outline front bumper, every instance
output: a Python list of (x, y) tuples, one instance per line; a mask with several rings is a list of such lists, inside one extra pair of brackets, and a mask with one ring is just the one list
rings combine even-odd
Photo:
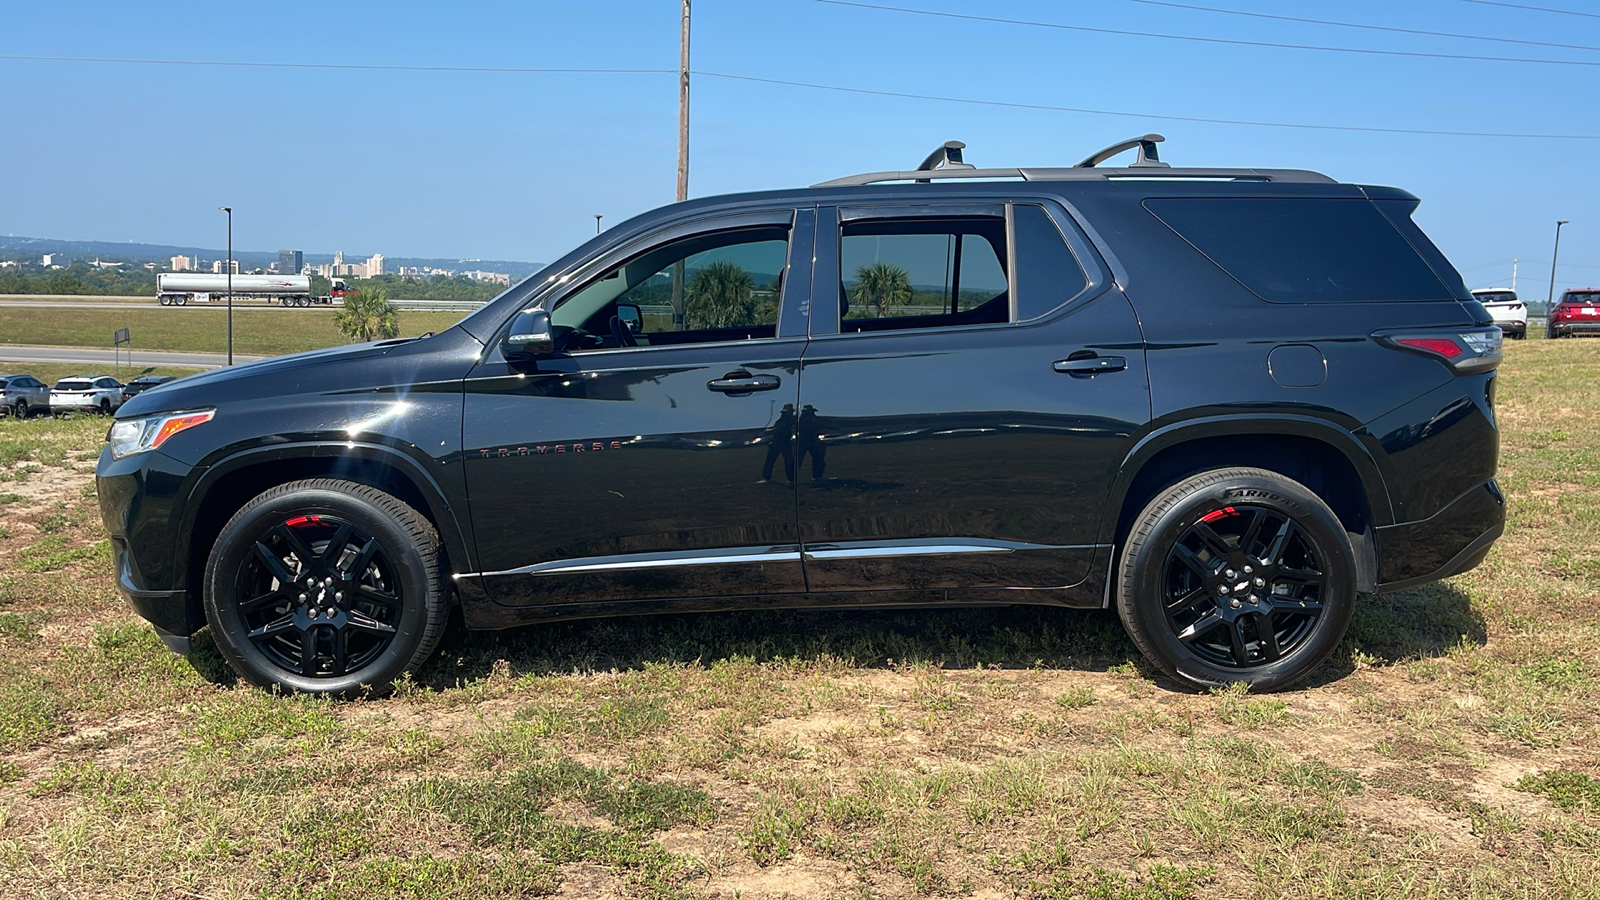
[(136, 454), (116, 461), (103, 449), (97, 468), (96, 487), (101, 517), (112, 546), (116, 589), (138, 615), (150, 622), (169, 648), (186, 653), (188, 636), (205, 625), (197, 594), (188, 583), (187, 556), (177, 545), (179, 500), (187, 493), (187, 480), (194, 469), (158, 451)]
[(1392, 592), (1453, 576), (1472, 569), (1484, 559), (1493, 543), (1503, 532), (1506, 513), (1506, 501), (1496, 482), (1492, 479), (1465, 492), (1427, 520), (1377, 528), (1376, 533), (1379, 566), (1378, 593)]

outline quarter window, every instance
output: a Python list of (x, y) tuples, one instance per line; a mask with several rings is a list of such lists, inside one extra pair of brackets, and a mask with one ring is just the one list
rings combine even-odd
[(698, 235), (655, 247), (610, 270), (560, 303), (551, 315), (554, 332), (568, 350), (664, 345), (767, 338), (775, 336), (788, 251), (788, 227), (765, 226)]
[(1265, 300), (1285, 302), (1330, 302), (1448, 300), (1453, 295), (1402, 234), (1369, 201), (1357, 199), (1243, 198), (1165, 198), (1148, 200), (1143, 204), (1159, 219), (1244, 286)]

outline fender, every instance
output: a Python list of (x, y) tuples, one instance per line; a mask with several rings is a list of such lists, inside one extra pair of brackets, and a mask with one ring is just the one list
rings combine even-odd
[(1334, 447), (1349, 461), (1363, 484), (1374, 527), (1393, 524), (1394, 514), (1385, 480), (1372, 455), (1355, 434), (1327, 420), (1305, 415), (1275, 413), (1269, 418), (1254, 414), (1219, 415), (1188, 419), (1161, 426), (1142, 437), (1130, 450), (1122, 463), (1103, 512), (1099, 539), (1102, 544), (1112, 542), (1129, 489), (1140, 471), (1157, 453), (1174, 446), (1197, 439), (1255, 434), (1280, 434), (1317, 440)]
[(457, 568), (475, 571), (477, 566), (470, 539), (445, 491), (431, 473), (408, 454), (392, 446), (368, 442), (347, 442), (308, 441), (268, 445), (238, 451), (197, 472), (196, 480), (181, 505), (183, 516), (176, 530), (175, 552), (181, 555), (189, 548), (199, 509), (204, 507), (206, 497), (227, 474), (255, 465), (294, 459), (326, 459), (335, 458), (382, 463), (400, 472), (420, 494), (429, 508), (425, 511), (438, 527), (440, 537)]

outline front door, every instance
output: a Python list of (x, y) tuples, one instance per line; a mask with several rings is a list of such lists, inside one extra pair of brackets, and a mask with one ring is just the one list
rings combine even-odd
[(464, 433), (465, 463), (484, 588), (493, 601), (515, 606), (803, 592), (790, 457), (798, 396), (798, 367), (807, 336), (785, 309), (802, 309), (809, 296), (814, 210), (791, 209), (724, 217), (672, 229), (623, 247), (572, 288), (546, 301), (557, 351), (533, 362), (509, 362), (495, 355), (476, 368), (467, 380)]
[(1085, 578), (1095, 553), (1099, 521), (1112, 479), (1151, 411), (1141, 332), (1132, 308), (1063, 210), (1045, 202), (820, 209), (810, 345), (803, 361), (797, 435), (798, 505), (807, 577), (812, 590), (868, 590), (1067, 587)]

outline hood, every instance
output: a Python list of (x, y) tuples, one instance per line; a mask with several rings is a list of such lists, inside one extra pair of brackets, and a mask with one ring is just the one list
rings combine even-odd
[(453, 327), (430, 337), (394, 339), (298, 353), (207, 371), (146, 389), (127, 400), (117, 412), (118, 419), (184, 409), (225, 406), (229, 401), (268, 396), (286, 397), (309, 392), (345, 392), (379, 388), (437, 377), (441, 369), (453, 377), (464, 377), (481, 353), (482, 345), (466, 331)]

